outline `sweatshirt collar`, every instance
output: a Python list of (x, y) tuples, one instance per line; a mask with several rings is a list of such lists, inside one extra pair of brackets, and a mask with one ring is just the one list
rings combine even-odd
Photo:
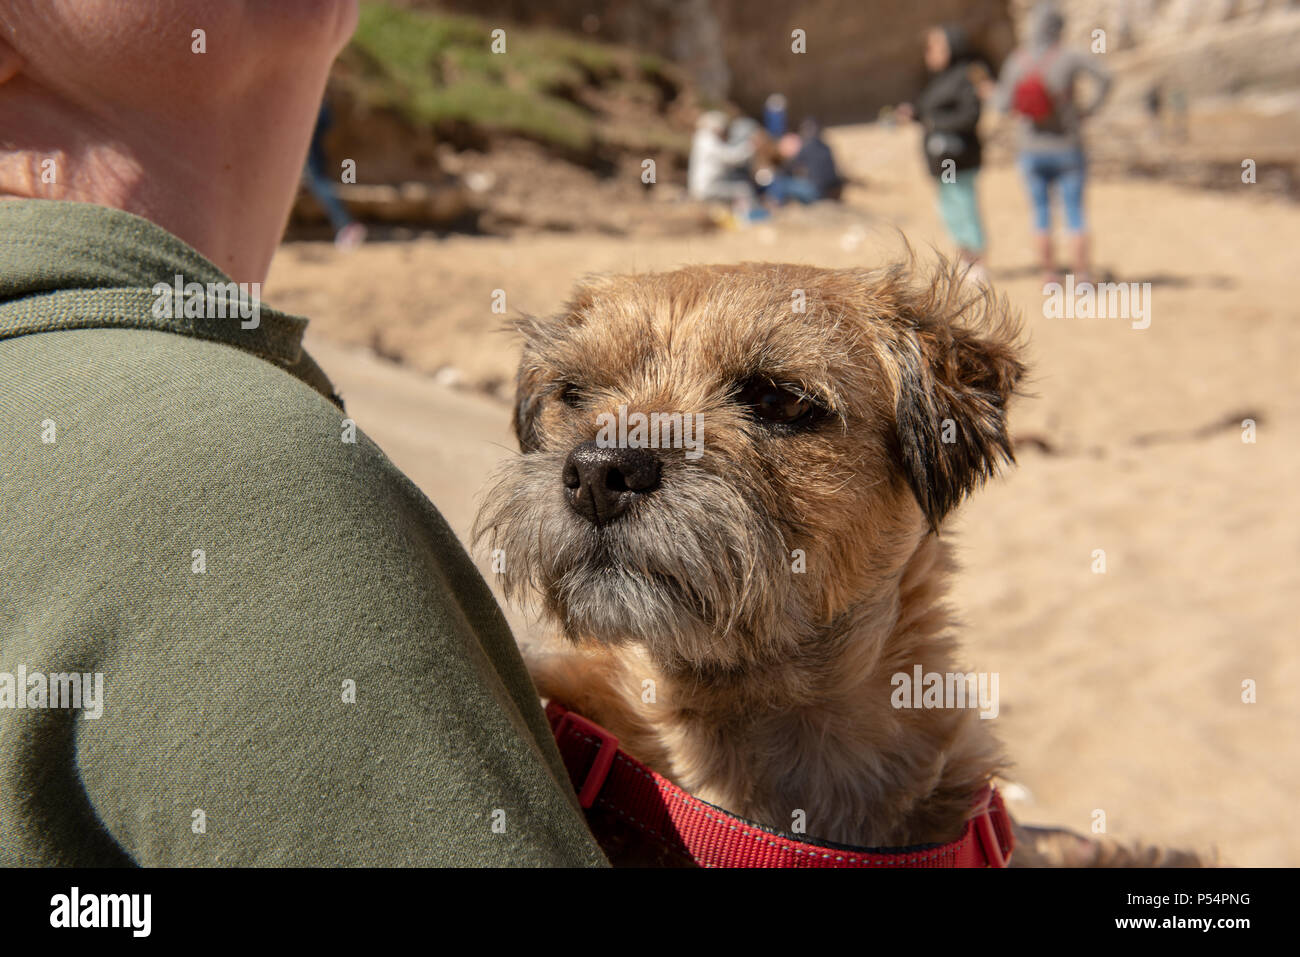
[(130, 213), (93, 204), (45, 200), (0, 200), (0, 338), (61, 328), (119, 327), (152, 329), (226, 343), (278, 364), (341, 405), (328, 380), (302, 348), (302, 337), (308, 320), (260, 305), (260, 284), (237, 284), (190, 246), (157, 225)]

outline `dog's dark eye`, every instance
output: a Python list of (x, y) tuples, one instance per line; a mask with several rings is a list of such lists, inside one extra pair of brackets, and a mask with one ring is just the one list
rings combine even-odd
[(755, 418), (775, 425), (801, 425), (810, 423), (820, 411), (820, 407), (814, 402), (788, 386), (779, 385), (766, 378), (757, 378), (744, 383), (737, 395), (737, 401), (746, 406)]
[(556, 393), (560, 401), (571, 407), (576, 407), (580, 405), (585, 396), (579, 388), (571, 383), (561, 383)]

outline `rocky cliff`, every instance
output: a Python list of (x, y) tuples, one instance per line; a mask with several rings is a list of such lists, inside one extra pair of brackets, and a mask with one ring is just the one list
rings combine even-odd
[[(922, 36), (927, 27), (951, 20), (967, 27), (988, 56), (997, 62), (1013, 45), (1013, 26), (1005, 0), (660, 0), (449, 0), (407, 0), (415, 5), (464, 11), (488, 18), (579, 32), (653, 51), (688, 69), (703, 95), (732, 100), (748, 112), (757, 114), (769, 93), (785, 93), (793, 118), (814, 114), (825, 122), (848, 122), (874, 118), (881, 107), (913, 97), (923, 79)], [(795, 52), (795, 31), (802, 31), (803, 52)]]

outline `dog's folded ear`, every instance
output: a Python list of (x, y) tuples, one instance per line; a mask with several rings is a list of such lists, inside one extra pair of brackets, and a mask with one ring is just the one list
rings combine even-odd
[(540, 438), (535, 425), (541, 396), (536, 381), (537, 376), (532, 373), (526, 362), (521, 365), (516, 377), (516, 390), (513, 421), (514, 430), (521, 452), (526, 454), (537, 450), (540, 446)]
[(1001, 461), (1015, 461), (1006, 418), (1007, 404), (1025, 370), (1020, 360), (1019, 331), (1005, 298), (997, 299), (991, 291), (969, 292), (955, 272), (943, 269), (918, 303), (899, 363), (899, 385), (896, 409), (897, 433), (902, 465), (909, 483), (932, 529), (968, 494), (994, 473)]
[(522, 452), (526, 454), (541, 448), (541, 435), (537, 423), (542, 399), (547, 391), (547, 367), (554, 369), (558, 364), (557, 357), (566, 329), (584, 322), (602, 290), (611, 282), (610, 276), (588, 275), (580, 281), (574, 293), (558, 313), (546, 316), (522, 315), (506, 324), (523, 342), (521, 361), (517, 374), (513, 422), (514, 431)]

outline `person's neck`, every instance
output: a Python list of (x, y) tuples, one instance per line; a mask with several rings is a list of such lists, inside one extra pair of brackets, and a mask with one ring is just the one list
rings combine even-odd
[[(262, 282), (284, 227), (305, 154), (311, 119), (299, 137), (301, 151), (280, 151), (277, 156), (253, 155), (253, 145), (263, 142), (258, 130), (238, 129), (238, 110), (225, 117), (151, 117), (95, 114), (56, 97), (19, 75), (0, 88), (0, 192), (1, 198), (48, 199), (92, 203), (121, 209), (146, 218), (187, 242), (238, 282)], [(284, 143), (283, 133), (272, 138)]]
[(960, 833), (974, 795), (1000, 765), (999, 746), (974, 711), (961, 709), (899, 710), (891, 704), (891, 676), (920, 663), (927, 672), (950, 672), (953, 646), (942, 601), (948, 560), (943, 544), (927, 536), (894, 586), (866, 599), (805, 642), (803, 658), (744, 669), (721, 677), (688, 667), (654, 666), (644, 653), (621, 645), (607, 651), (621, 676), (610, 687), (636, 690), (649, 672), (655, 684), (657, 704), (649, 708), (639, 701), (621, 701), (603, 717), (629, 750), (702, 799), (770, 827), (787, 830), (802, 816), (809, 836), (860, 846), (891, 846), (952, 840)]

